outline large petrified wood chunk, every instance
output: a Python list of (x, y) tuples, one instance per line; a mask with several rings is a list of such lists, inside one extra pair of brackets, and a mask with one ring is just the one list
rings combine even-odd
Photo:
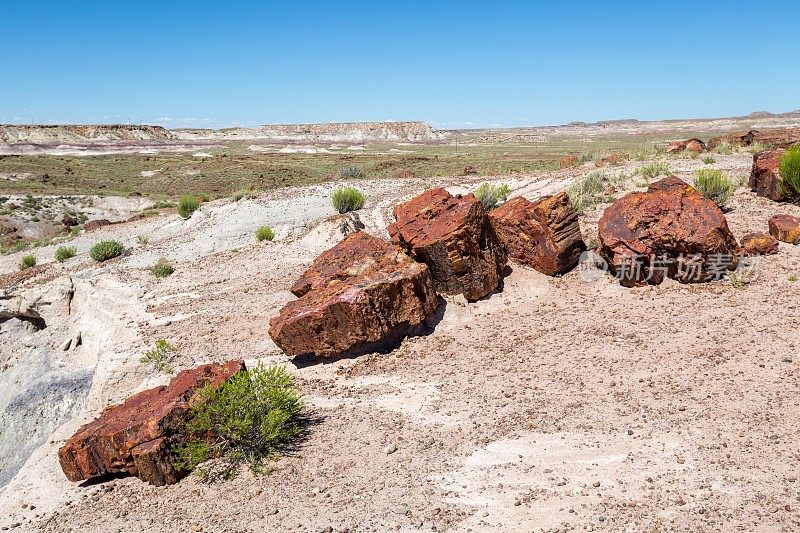
[(129, 473), (155, 485), (175, 483), (185, 474), (174, 467), (171, 452), (172, 439), (181, 437), (175, 433), (186, 419), (197, 390), (208, 384), (215, 387), (245, 368), (243, 361), (238, 360), (220, 364), (206, 364), (193, 369), (182, 371), (166, 385), (143, 391), (130, 397), (123, 403), (106, 408), (98, 418), (80, 428), (59, 450), (58, 454), (61, 467), (68, 479), (78, 481), (113, 473)]
[(748, 183), (749, 187), (759, 196), (763, 196), (775, 201), (780, 201), (784, 200), (783, 182), (780, 176), (779, 170), (780, 158), (785, 153), (786, 149), (775, 149), (762, 151), (754, 154), (752, 168)]
[(704, 281), (721, 277), (725, 270), (733, 269), (737, 265), (739, 248), (728, 226), (726, 218), (714, 201), (705, 198), (695, 189), (676, 177), (670, 176), (652, 184), (646, 192), (635, 192), (622, 197), (604, 211), (598, 225), (600, 255), (606, 260), (623, 285), (660, 284), (666, 276), (682, 282)]
[(511, 259), (551, 276), (567, 272), (577, 265), (580, 255), (586, 248), (581, 235), (577, 213), (572, 206), (566, 193), (562, 192), (556, 195), (543, 197), (533, 202), (521, 197), (513, 198), (490, 212), (489, 216), (496, 232)]
[(313, 354), (322, 357), (336, 356), (372, 344), (389, 340), (407, 333), (430, 317), (436, 309), (436, 295), (428, 266), (415, 261), (393, 245), (360, 231), (350, 235), (317, 258), (291, 289), (301, 298), (290, 302), (270, 322), (269, 335), (287, 355)]
[(800, 244), (800, 218), (789, 215), (782, 214), (773, 216), (768, 223), (770, 234), (778, 240), (792, 244)]
[(475, 301), (487, 295), (497, 288), (507, 260), (506, 254), (489, 220), (483, 205), (473, 194), (453, 196), (441, 187), (427, 191), (409, 201), (394, 207), (395, 222), (388, 229), (393, 242), (408, 252), (411, 257), (428, 265), (432, 274), (436, 291), (446, 294), (463, 294), (469, 301)]

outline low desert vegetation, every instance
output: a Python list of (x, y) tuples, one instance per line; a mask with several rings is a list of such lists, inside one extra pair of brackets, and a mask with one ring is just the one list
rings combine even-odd
[(788, 281), (793, 282), (799, 281), (798, 280), (798, 276), (795, 274), (790, 274), (788, 277)]
[(365, 170), (358, 166), (352, 166), (343, 168), (338, 171), (338, 174), (341, 179), (363, 179), (367, 178), (367, 174)]
[(172, 370), (170, 360), (177, 352), (177, 349), (165, 339), (158, 339), (155, 344), (154, 348), (146, 352), (139, 361), (147, 365), (152, 365), (156, 371), (170, 374)]
[(272, 241), (275, 237), (275, 232), (271, 227), (267, 226), (260, 226), (256, 231), (255, 235), (258, 242), (268, 241)]
[(335, 190), (332, 195), (332, 203), (335, 210), (341, 214), (361, 209), (364, 205), (367, 197), (358, 189), (351, 187), (343, 187)]
[(57, 248), (54, 254), (55, 259), (59, 262), (63, 262), (73, 257), (77, 254), (77, 248), (72, 246), (68, 247), (61, 246)]
[(149, 236), (145, 235), (138, 235), (136, 239), (138, 244), (141, 246), (146, 246), (149, 242)]
[(779, 166), (780, 175), (783, 181), (785, 194), (796, 201), (800, 199), (800, 145), (795, 145), (787, 150), (780, 159)]
[(722, 142), (714, 148), (713, 152), (723, 155), (732, 155), (735, 150), (734, 146), (728, 142)]
[(255, 198), (258, 194), (252, 189), (242, 189), (234, 193), (231, 197), (232, 201), (239, 201), (244, 199), (249, 200)]
[(179, 200), (177, 208), (178, 214), (185, 219), (190, 218), (195, 211), (199, 208), (200, 204), (200, 200), (197, 196), (191, 195), (183, 195)]
[(474, 194), (481, 202), (486, 210), (492, 210), (507, 199), (510, 192), (510, 187), (506, 184), (494, 185), (487, 182), (483, 183), (475, 190)]
[(36, 257), (33, 255), (27, 255), (22, 257), (19, 263), (19, 269), (22, 271), (26, 270), (35, 266), (37, 263)]
[(644, 165), (638, 168), (635, 172), (637, 174), (648, 180), (664, 175), (668, 175), (670, 171), (668, 163), (662, 161)]
[(714, 201), (719, 207), (724, 207), (730, 199), (734, 191), (734, 186), (730, 179), (724, 174), (720, 170), (708, 168), (697, 169), (695, 175), (694, 184), (695, 188), (703, 194), (707, 198)]
[(151, 269), (152, 274), (157, 278), (165, 278), (171, 275), (175, 270), (173, 265), (165, 258), (161, 256), (156, 262)]
[(103, 262), (119, 256), (123, 254), (125, 250), (123, 245), (119, 241), (113, 240), (103, 240), (92, 246), (90, 250), (90, 256), (94, 261)]
[(713, 156), (708, 155), (708, 156), (703, 157), (702, 162), (707, 165), (714, 164), (715, 162), (715, 160)]
[(601, 202), (603, 198), (604, 182), (606, 178), (604, 173), (599, 171), (593, 171), (578, 180), (568, 188), (567, 193), (571, 203), (578, 213), (582, 214), (595, 205)]
[(187, 437), (173, 448), (177, 468), (188, 471), (196, 471), (204, 480), (228, 479), (235, 477), (241, 466), (247, 466), (255, 473), (265, 472), (268, 464), (279, 457), (279, 452), (301, 433), (299, 418), (302, 407), (302, 400), (294, 385), (293, 377), (281, 366), (265, 366), (260, 363), (253, 368), (239, 372), (217, 388), (206, 386), (198, 392), (197, 400), (191, 408), (189, 420), (178, 433)]

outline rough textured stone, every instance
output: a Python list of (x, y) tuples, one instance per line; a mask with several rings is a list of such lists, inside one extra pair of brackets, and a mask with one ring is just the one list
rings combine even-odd
[(562, 192), (554, 196), (546, 196), (533, 202), (521, 197), (512, 199), (490, 212), (490, 219), (497, 234), (511, 259), (551, 276), (567, 272), (577, 265), (580, 255), (586, 248), (581, 236), (577, 213), (572, 206), (566, 193)]
[(84, 231), (89, 232), (93, 231), (102, 227), (107, 226), (113, 224), (109, 220), (105, 219), (97, 219), (91, 220), (86, 222), (83, 226)]
[(622, 157), (618, 154), (614, 153), (610, 155), (599, 160), (595, 162), (595, 166), (598, 167), (616, 166), (622, 163)]
[(395, 246), (363, 232), (357, 232), (348, 236), (335, 246), (319, 256), (290, 290), (301, 298), (288, 303), (270, 322), (269, 335), (287, 355), (313, 354), (322, 357), (336, 356), (405, 335), (432, 315), (438, 306), (429, 267), (413, 260)]
[(560, 169), (568, 168), (578, 166), (579, 160), (574, 156), (565, 156), (560, 159), (559, 165)]
[(730, 144), (734, 146), (750, 146), (755, 143), (762, 143), (779, 147), (786, 147), (795, 143), (800, 142), (800, 128), (782, 128), (763, 131), (753, 130), (737, 132), (713, 138), (708, 141), (708, 149), (713, 149), (724, 143)]
[(779, 241), (794, 244), (800, 244), (800, 218), (794, 216), (782, 214), (773, 216), (768, 222), (770, 234)]
[(676, 153), (688, 150), (697, 153), (702, 153), (706, 148), (706, 144), (701, 140), (697, 138), (693, 138), (688, 140), (676, 141), (670, 143), (667, 149), (667, 153)]
[(129, 473), (155, 485), (162, 485), (177, 482), (185, 473), (175, 470), (170, 452), (171, 438), (176, 437), (176, 431), (185, 419), (197, 390), (207, 384), (217, 386), (245, 367), (243, 361), (231, 361), (224, 364), (209, 364), (181, 372), (166, 385), (147, 390), (134, 395), (121, 404), (106, 408), (98, 418), (80, 428), (58, 451), (59, 460), (66, 477), (72, 481), (80, 481), (111, 473)]
[(598, 224), (600, 254), (609, 264), (611, 271), (616, 273), (623, 285), (630, 286), (648, 283), (660, 284), (666, 276), (683, 282), (704, 281), (712, 278), (716, 272), (710, 272), (723, 263), (729, 269), (735, 268), (739, 249), (722, 212), (714, 202), (705, 198), (695, 189), (676, 177), (670, 176), (652, 184), (646, 192), (635, 192), (622, 197), (606, 209)]
[(783, 188), (783, 183), (779, 173), (779, 165), (781, 156), (785, 153), (786, 149), (773, 149), (756, 153), (753, 157), (753, 164), (748, 184), (752, 191), (756, 192), (757, 195), (765, 197), (775, 201), (781, 201), (785, 199)]
[(436, 291), (446, 294), (463, 294), (468, 300), (475, 301), (487, 295), (497, 288), (507, 260), (506, 254), (480, 201), (472, 194), (451, 196), (445, 189), (437, 188), (428, 191), (394, 208), (395, 224), (390, 225), (388, 229), (393, 242), (405, 250), (416, 260), (425, 263), (430, 267)]
[(770, 234), (764, 233), (749, 233), (740, 238), (740, 243), (743, 255), (747, 256), (762, 255), (769, 255), (777, 253), (778, 249), (778, 240)]

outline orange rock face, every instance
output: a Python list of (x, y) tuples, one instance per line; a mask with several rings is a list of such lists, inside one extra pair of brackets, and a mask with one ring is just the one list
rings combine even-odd
[(543, 197), (534, 202), (518, 197), (510, 200), (490, 212), (490, 219), (511, 260), (531, 267), (545, 274), (553, 276), (567, 272), (577, 265), (580, 255), (586, 248), (581, 236), (577, 213), (572, 206), (566, 193), (562, 192), (557, 195)]
[(452, 196), (444, 189), (439, 188), (429, 190), (407, 202), (394, 207), (395, 222), (388, 229), (393, 242), (408, 252), (411, 258), (429, 265), (437, 292), (447, 294), (462, 294), (470, 301), (478, 300), (496, 289), (507, 261), (507, 256), (480, 201), (472, 194)]
[(701, 154), (706, 149), (706, 145), (701, 139), (696, 138), (680, 141), (675, 141), (670, 144), (667, 149), (667, 153), (678, 153), (686, 150)]
[(578, 166), (579, 162), (576, 156), (565, 156), (560, 159), (559, 165), (560, 169), (569, 168)]
[(800, 244), (800, 218), (789, 215), (775, 215), (768, 222), (770, 234), (779, 241), (794, 244)]
[(163, 485), (177, 482), (185, 473), (174, 469), (170, 448), (171, 441), (176, 431), (185, 420), (197, 390), (208, 384), (218, 386), (227, 379), (245, 368), (243, 361), (231, 361), (224, 364), (209, 364), (181, 372), (166, 385), (147, 390), (130, 397), (121, 404), (106, 408), (98, 418), (82, 427), (59, 449), (58, 456), (63, 471), (70, 481), (79, 481), (113, 473), (130, 473), (154, 485)]
[(413, 260), (400, 250), (382, 240), (360, 231), (350, 235), (317, 258), (290, 290), (301, 298), (288, 303), (270, 322), (269, 335), (287, 355), (313, 354), (322, 357), (338, 356), (359, 348), (403, 335), (422, 323), (433, 314), (437, 306), (436, 295), (428, 266)]
[(783, 183), (779, 173), (779, 165), (781, 156), (785, 153), (786, 149), (774, 149), (756, 153), (753, 157), (753, 164), (748, 184), (752, 191), (756, 192), (757, 195), (765, 197), (775, 201), (780, 201), (784, 200)]
[(766, 233), (748, 233), (741, 238), (740, 243), (743, 255), (747, 256), (764, 255), (769, 255), (777, 253), (779, 245), (777, 239), (771, 235)]
[(623, 285), (660, 284), (666, 276), (683, 282), (706, 281), (722, 274), (721, 269), (735, 269), (739, 248), (729, 229), (724, 215), (714, 202), (705, 198), (695, 189), (676, 177), (670, 176), (652, 184), (646, 192), (635, 192), (622, 197), (606, 209), (598, 224), (599, 240), (599, 252)]

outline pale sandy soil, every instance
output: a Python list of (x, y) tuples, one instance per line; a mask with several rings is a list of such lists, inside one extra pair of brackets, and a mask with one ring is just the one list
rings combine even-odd
[[(657, 287), (625, 289), (609, 277), (594, 283), (582, 283), (575, 271), (557, 279), (514, 265), (500, 291), (474, 304), (447, 297), (429, 335), (407, 339), (392, 352), (332, 361), (288, 360), (267, 337), (268, 321), (291, 296), (286, 289), (317, 254), (336, 243), (349, 217), (332, 217), (327, 201), (332, 185), (274, 191), (249, 201), (208, 203), (188, 222), (171, 215), (103, 229), (75, 240), (81, 255), (64, 265), (46, 265), (31, 285), (68, 273), (76, 283), (75, 302), (85, 317), (56, 320), (44, 340), (52, 345), (81, 321), (85, 343), (70, 360), (94, 369), (94, 380), (80, 415), (68, 420), (35, 452), (0, 496), (0, 525), (27, 531), (347, 531), (722, 531), (791, 531), (800, 528), (799, 366), (800, 284), (787, 278), (800, 272), (800, 247), (781, 244), (779, 254), (765, 258), (760, 279), (737, 289), (728, 281), (686, 287), (671, 281)], [(247, 471), (231, 482), (206, 485), (192, 476), (171, 487), (153, 488), (131, 477), (84, 486), (69, 483), (60, 472), (54, 452), (62, 441), (106, 404), (166, 380), (139, 363), (140, 354), (158, 338), (167, 338), (181, 350), (175, 370), (235, 357), (286, 364), (295, 375), (308, 407), (307, 438), (276, 463), (274, 473), (256, 478)], [(384, 237), (391, 205), (437, 183), (459, 192), (481, 180), (450, 179), (361, 182), (371, 199), (359, 216), (367, 231)], [(766, 229), (767, 218), (779, 212), (800, 215), (799, 207), (775, 204), (739, 188), (727, 216), (734, 234)], [(532, 198), (563, 189), (580, 170), (508, 178), (516, 193)], [(131, 255), (98, 268), (84, 254), (93, 241), (113, 235), (135, 249)], [(751, 155), (716, 156), (716, 166), (736, 175), (748, 173)], [(177, 264), (175, 275), (158, 282), (146, 269), (162, 254)], [(255, 244), (253, 230), (268, 222), (279, 234), (274, 243)], [(581, 219), (585, 238), (591, 239), (604, 204)], [(685, 178), (703, 162), (688, 159), (669, 162)], [(0, 274), (14, 271), (18, 256), (0, 257)], [(608, 172), (631, 171), (643, 163), (632, 162)], [(139, 233), (151, 236), (146, 247), (134, 243)]]

